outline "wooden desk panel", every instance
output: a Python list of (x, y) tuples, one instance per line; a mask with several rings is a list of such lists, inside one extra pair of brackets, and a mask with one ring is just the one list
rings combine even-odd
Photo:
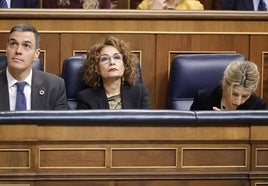
[[(209, 127), (205, 125), (193, 126), (188, 124), (172, 125), (164, 123), (146, 127), (146, 124), (139, 123), (125, 124), (121, 126), (106, 124), (91, 125), (67, 124), (45, 124), (32, 124), (29, 129), (33, 127), (37, 130), (24, 131), (28, 124), (9, 124), (10, 128), (18, 128), (16, 133), (30, 134), (31, 138), (25, 135), (19, 138), (9, 132), (9, 128), (1, 125), (0, 130), (10, 137), (2, 137), (0, 145), (0, 167), (0, 184), (7, 180), (11, 183), (28, 183), (27, 179), (33, 181), (35, 186), (46, 185), (68, 185), (70, 181), (78, 186), (91, 182), (98, 185), (134, 185), (138, 183), (159, 186), (165, 184), (174, 184), (181, 185), (185, 184), (196, 185), (195, 179), (199, 179), (201, 185), (230, 185), (243, 186), (247, 183), (250, 166), (251, 147), (249, 141), (250, 127), (233, 125), (213, 127)], [(3, 161), (9, 158), (11, 161)]]
[[(0, 116), (0, 185), (11, 184), (27, 184), (31, 186), (56, 185), (74, 185), (78, 186), (89, 185), (147, 185), (159, 186), (166, 185), (186, 185), (197, 186), (201, 185), (212, 186), (216, 185), (225, 186), (248, 186), (256, 183), (267, 182), (268, 129), (266, 112), (228, 112), (206, 112), (151, 110), (134, 110), (108, 111), (93, 110), (89, 111), (40, 111), (18, 112), (2, 112)], [(233, 122), (231, 118), (236, 118)]]
[(150, 95), (153, 108), (160, 109), (166, 108), (168, 79), (170, 60), (170, 56), (177, 53), (230, 52), (237, 52), (241, 53), (257, 64), (262, 74), (261, 81), (256, 93), (261, 96), (268, 102), (268, 93), (266, 85), (267, 71), (266, 59), (264, 54), (268, 51), (267, 41), (268, 17), (266, 12), (220, 11), (199, 11), (131, 10), (66, 10), (44, 9), (33, 10), (29, 9), (12, 9), (6, 10), (4, 9), (0, 11), (1, 20), (0, 39), (0, 50), (5, 50), (6, 44), (7, 34), (10, 28), (16, 24), (24, 22), (32, 24), (39, 30), (42, 35), (41, 48), (46, 52), (46, 71), (59, 75), (61, 75), (62, 63), (65, 58), (72, 55), (74, 50), (86, 50), (93, 44), (105, 35), (114, 35), (119, 36), (129, 41), (132, 47), (136, 51), (140, 51), (142, 55), (142, 66), (144, 81), (149, 90)]

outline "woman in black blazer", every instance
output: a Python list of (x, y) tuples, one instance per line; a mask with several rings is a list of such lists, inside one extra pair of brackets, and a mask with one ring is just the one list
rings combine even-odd
[(127, 43), (121, 39), (111, 36), (106, 38), (103, 42), (97, 44), (90, 49), (87, 55), (83, 69), (83, 77), (86, 84), (90, 87), (81, 91), (76, 96), (78, 109), (150, 109), (150, 103), (147, 88), (142, 84), (136, 84), (135, 82), (138, 74), (136, 66), (138, 59), (131, 51)]
[(254, 93), (258, 85), (259, 79), (260, 78), (257, 66), (253, 62), (245, 61), (234, 61), (228, 65), (224, 72), (222, 83), (222, 86), (211, 89), (201, 90), (197, 93), (191, 106), (190, 110), (213, 110), (217, 111), (222, 110), (255, 110), (266, 109), (266, 103)]

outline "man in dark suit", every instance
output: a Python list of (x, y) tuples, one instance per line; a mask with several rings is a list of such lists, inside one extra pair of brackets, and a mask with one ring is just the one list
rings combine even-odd
[(36, 29), (30, 25), (26, 24), (20, 24), (13, 27), (10, 32), (9, 35), (7, 47), (7, 55), (8, 65), (6, 69), (0, 72), (0, 111), (16, 110), (17, 104), (17, 92), (18, 82), (22, 82), (26, 84), (23, 91), (24, 96), (24, 100), (26, 100), (26, 110), (66, 110), (67, 106), (65, 86), (63, 79), (55, 75), (32, 69), (32, 63), (39, 57), (40, 51), (40, 36)]
[(5, 0), (4, 3), (3, 1), (0, 7), (3, 8), (40, 8), (40, 4), (39, 0), (8, 0), (10, 1)]
[(11, 0), (11, 8), (40, 8), (40, 4), (39, 0)]
[(254, 10), (258, 11), (265, 10), (267, 11), (267, 0), (222, 0), (221, 5), (221, 9), (224, 10), (241, 10), (254, 11)]

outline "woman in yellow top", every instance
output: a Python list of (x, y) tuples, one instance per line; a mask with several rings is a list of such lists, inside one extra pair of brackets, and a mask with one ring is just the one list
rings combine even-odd
[(143, 0), (138, 6), (137, 8), (140, 9), (166, 9), (183, 10), (204, 10), (204, 9), (203, 5), (198, 1), (200, 0)]

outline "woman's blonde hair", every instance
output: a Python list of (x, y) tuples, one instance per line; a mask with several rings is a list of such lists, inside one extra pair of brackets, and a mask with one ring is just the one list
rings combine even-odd
[[(82, 7), (85, 9), (98, 9), (99, 7), (99, 0), (80, 0), (80, 3), (83, 3)], [(58, 5), (65, 6), (71, 5), (70, 4), (70, 0), (58, 0)]]
[(122, 56), (123, 60), (124, 68), (125, 68), (123, 76), (121, 78), (123, 83), (130, 85), (134, 85), (138, 74), (137, 68), (137, 64), (139, 61), (136, 55), (131, 52), (128, 42), (127, 44), (124, 40), (111, 36), (109, 36), (106, 38), (101, 42), (95, 45), (88, 51), (83, 68), (83, 78), (86, 84), (92, 88), (96, 88), (100, 86), (101, 84), (101, 78), (99, 74), (99, 67), (98, 67), (100, 60), (100, 54), (102, 49), (107, 46), (112, 46), (116, 48)]
[[(257, 88), (259, 81), (260, 77), (258, 69), (256, 64), (252, 62), (248, 61), (234, 61), (228, 65), (224, 72), (223, 80), (224, 81), (227, 83), (232, 86), (235, 85), (241, 85), (245, 88), (250, 89), (254, 92)], [(223, 85), (224, 85), (224, 82), (223, 81)]]

